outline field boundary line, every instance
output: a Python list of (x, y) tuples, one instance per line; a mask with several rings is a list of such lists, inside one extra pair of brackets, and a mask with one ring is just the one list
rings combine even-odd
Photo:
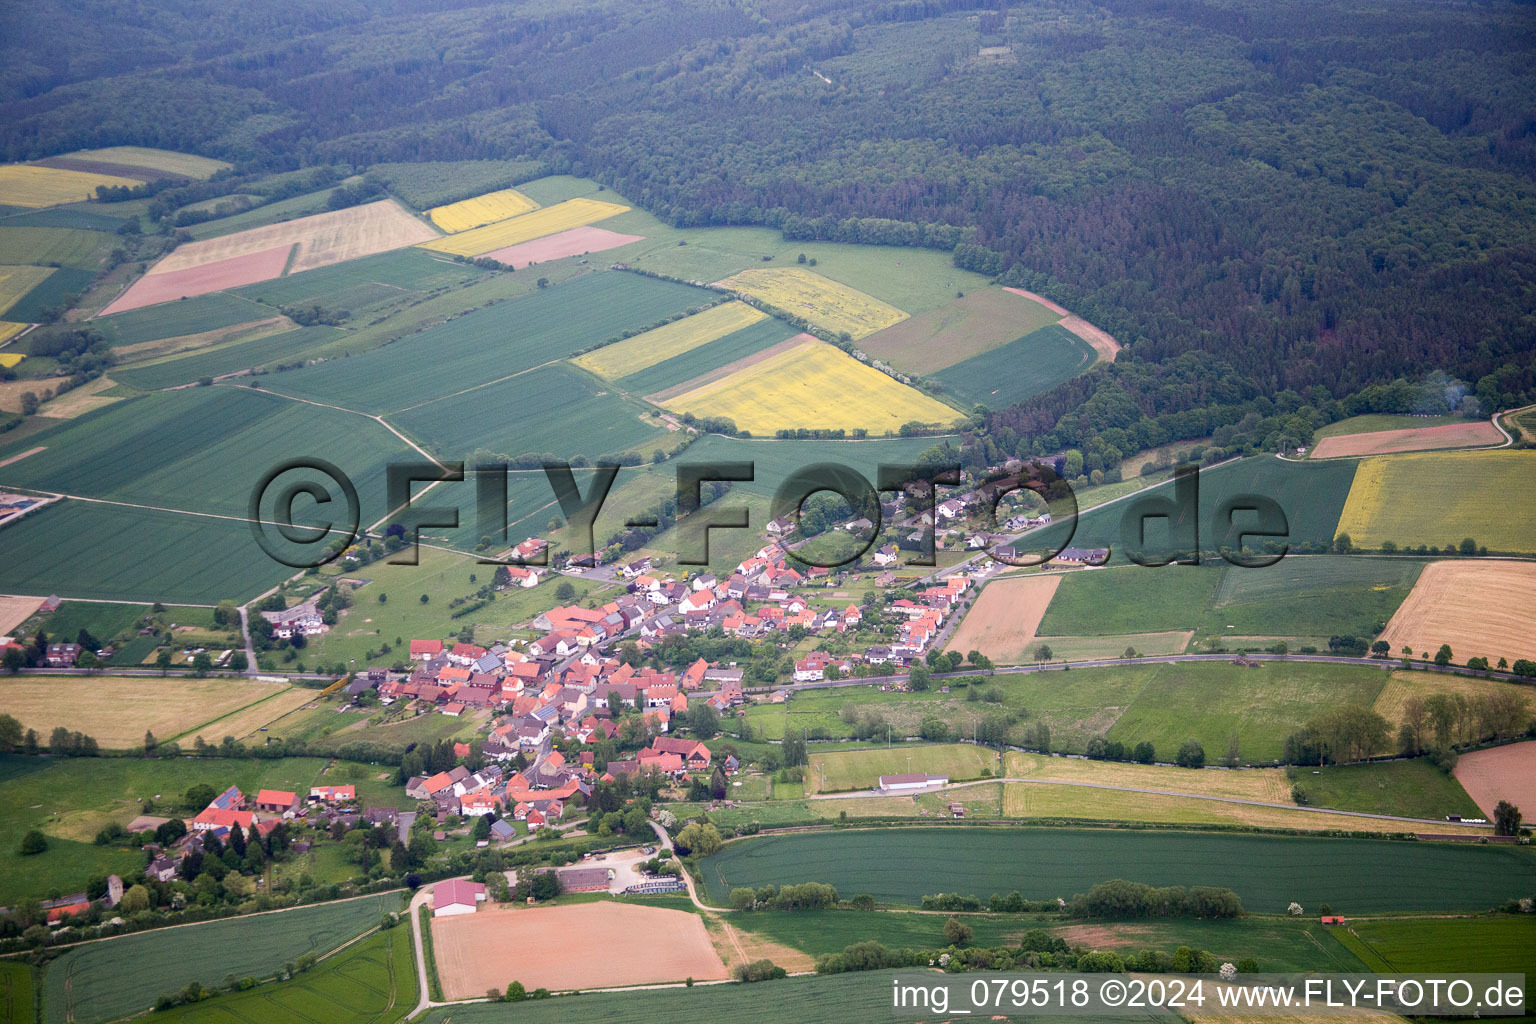
[(213, 719), (169, 738), (168, 742), (177, 741), (188, 735), (199, 732), (224, 720), (257, 707), (262, 704), (269, 702), (297, 687), (290, 684), (286, 687), (241, 707), (228, 712)]

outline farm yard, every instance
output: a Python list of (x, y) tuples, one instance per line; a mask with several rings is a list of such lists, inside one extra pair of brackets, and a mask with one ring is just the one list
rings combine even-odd
[(438, 228), (447, 233), (460, 232), (494, 222), (511, 218), (538, 208), (536, 202), (514, 189), (508, 188), (426, 210), (427, 215)]
[(1457, 453), (1431, 453), (1373, 457), (1361, 461), (1336, 530), (1349, 535), (1356, 547), (1377, 548), (1388, 540), (1403, 548), (1427, 544), (1434, 548), (1458, 544), (1466, 537), (1494, 552), (1536, 552), (1536, 452), (1503, 450)]
[(624, 212), (630, 208), (620, 204), (584, 198), (576, 198), (514, 217), (419, 244), (424, 248), (453, 255), (480, 256), (560, 232), (589, 225)]
[(176, 992), (193, 980), (214, 988), (229, 974), (267, 979), (304, 953), (325, 954), (377, 925), (382, 914), (401, 909), (400, 894), (387, 893), (356, 899), (195, 925), (193, 934), (178, 929), (145, 932), (77, 947), (49, 964), (45, 977), (45, 1024), (96, 1024), (150, 1009), (159, 995)]
[(1383, 841), (1200, 833), (926, 827), (856, 830), (757, 837), (732, 842), (700, 865), (711, 901), (723, 903), (731, 887), (816, 881), (832, 884), (842, 893), (870, 893), (879, 902), (916, 905), (924, 894), (947, 892), (986, 897), (1018, 889), (1028, 899), (1068, 898), (1112, 877), (1156, 885), (1212, 885), (1234, 889), (1250, 913), (1280, 914), (1293, 899), (1308, 907), (1326, 901), (1345, 914), (1487, 909), (1528, 888), (1536, 875), (1536, 864), (1522, 851), (1506, 848)]
[(1462, 423), (1327, 436), (1318, 441), (1309, 455), (1316, 459), (1366, 456), (1419, 451), (1500, 445), (1505, 436), (1486, 420)]
[(869, 295), (814, 272), (796, 267), (745, 270), (715, 283), (715, 286), (747, 295), (829, 331), (847, 334), (858, 340), (906, 319), (909, 314)]
[(818, 340), (809, 339), (741, 368), (719, 380), (660, 402), (673, 412), (730, 418), (741, 430), (770, 435), (779, 430), (812, 429), (866, 430), (873, 434), (896, 432), (905, 422), (948, 424), (959, 417), (957, 411), (904, 385)]
[(1454, 773), (1457, 780), (1490, 820), (1499, 801), (1506, 800), (1518, 807), (1525, 808), (1536, 807), (1536, 740), (1463, 754), (1458, 760)]
[(1487, 657), (1494, 664), (1502, 657), (1511, 662), (1521, 658), (1536, 659), (1536, 631), (1531, 627), (1536, 618), (1536, 564), (1517, 560), (1479, 560), (1430, 562), (1405, 601), (1393, 615), (1381, 637), (1395, 653), (1405, 646), (1417, 653), (1437, 651), (1441, 644), (1450, 644), (1457, 662), (1465, 662), (1468, 657)]
[[(489, 988), (503, 989), (515, 979), (529, 990), (540, 987), (556, 990), (677, 982), (690, 977), (700, 980), (724, 979), (728, 974), (708, 938), (702, 918), (691, 912), (604, 901), (540, 908), (494, 908), (467, 915), (439, 918), (432, 921), (433, 949), (447, 999), (479, 997)], [(625, 948), (626, 954), (605, 959), (599, 976), (594, 976), (593, 967), (547, 939), (554, 934), (577, 935), (593, 950)], [(630, 942), (637, 934), (647, 937), (641, 944)]]
[[(40, 736), (48, 736), (54, 727), (62, 726), (91, 735), (107, 750), (140, 748), (147, 730), (162, 740), (171, 740), (248, 708), (266, 707), (271, 700), (290, 690), (288, 685), (237, 680), (99, 676), (52, 679), (45, 688), (23, 678), (0, 678), (0, 703), (27, 728), (35, 728)], [(222, 736), (209, 730), (205, 737), (215, 742)]]

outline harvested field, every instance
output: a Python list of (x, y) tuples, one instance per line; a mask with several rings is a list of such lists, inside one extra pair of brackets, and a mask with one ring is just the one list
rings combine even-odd
[(51, 378), (0, 382), (0, 411), (9, 412), (21, 412), (22, 394), (31, 392), (41, 399), (47, 391), (51, 391), (72, 378), (61, 376)]
[(1389, 622), (1380, 638), (1390, 643), (1393, 654), (1408, 645), (1417, 653), (1437, 650), (1442, 643), (1449, 643), (1457, 663), (1471, 657), (1506, 658), (1511, 662), (1521, 658), (1536, 659), (1536, 564), (1509, 560), (1437, 561), (1425, 566), (1414, 588)]
[(1489, 421), (1474, 422), (1330, 436), (1318, 441), (1311, 454), (1313, 458), (1355, 457), (1406, 452), (1498, 445), (1504, 441), (1504, 436)]
[(64, 154), (65, 158), (114, 163), (137, 169), (161, 172), (167, 175), (204, 179), (232, 165), (222, 161), (196, 155), (146, 147), (130, 146), (116, 146)]
[(1173, 794), (1189, 794), (1291, 804), (1291, 785), (1282, 769), (1229, 769), (1211, 768), (1195, 770), (1165, 766), (1054, 757), (1019, 751), (1009, 751), (1005, 756), (1005, 773), (1008, 777), (1037, 779), (1045, 781), (1081, 782), (1161, 791)]
[(37, 208), (87, 200), (95, 197), (97, 187), (101, 186), (133, 188), (141, 182), (134, 179), (109, 175), (23, 164), (0, 165), (0, 204), (14, 206)]
[(55, 272), (55, 268), (35, 266), (0, 266), (0, 313), (7, 311), (29, 292)]
[(100, 315), (109, 315), (160, 303), (236, 288), (281, 276), (293, 249), (293, 243), (286, 243), (275, 247), (168, 272), (152, 272), (141, 278), (104, 309)]
[(479, 256), (546, 236), (585, 226), (629, 210), (629, 206), (583, 198), (577, 198), (502, 221), (466, 231), (434, 241), (422, 243), (424, 248), (456, 255)]
[(1459, 453), (1425, 453), (1375, 457), (1359, 462), (1336, 532), (1348, 533), (1357, 547), (1375, 548), (1390, 540), (1401, 548), (1429, 545), (1437, 549), (1469, 538), (1495, 552), (1536, 552), (1536, 451), (1491, 450)]
[(1120, 344), (1108, 333), (1075, 315), (1069, 315), (1060, 321), (1060, 326), (1087, 342), (1094, 350), (1099, 362), (1112, 362), (1121, 348)]
[(114, 380), (106, 377), (99, 378), (72, 389), (48, 402), (39, 409), (39, 416), (56, 419), (70, 419), (121, 400), (117, 397), (110, 397), (103, 394), (116, 386)]
[(1184, 653), (1193, 637), (1193, 630), (1100, 635), (1038, 637), (1041, 641), (1050, 644), (1054, 659), (1067, 660), (1087, 660), (1121, 657), (1128, 646), (1142, 656), (1158, 656)]
[(750, 962), (767, 959), (793, 973), (814, 971), (814, 957), (758, 933), (735, 928), (724, 915), (710, 915), (707, 919), (710, 935), (721, 958), (729, 967), (738, 962)]
[[(598, 902), (539, 908), (486, 908), (474, 914), (433, 919), (431, 927), (434, 951), (446, 999), (478, 998), (491, 988), (503, 989), (515, 979), (531, 991), (539, 986), (555, 991), (682, 981), (690, 976), (698, 980), (725, 979), (727, 972), (711, 943), (702, 918), (689, 912), (610, 902)], [(624, 950), (624, 955), (605, 958), (601, 971), (594, 972), (591, 965), (549, 937), (562, 935), (577, 938), (583, 947), (593, 950)]]
[(1000, 663), (1014, 663), (1027, 660), (1041, 621), (1063, 577), (1058, 575), (998, 579), (988, 584), (950, 639), (946, 649), (966, 653), (973, 649)]
[(38, 597), (0, 597), (0, 636), (10, 635), (14, 629), (32, 615), (42, 603)]
[(1498, 801), (1505, 800), (1527, 811), (1536, 807), (1536, 740), (1462, 754), (1452, 774), (1491, 820)]
[(744, 303), (734, 301), (718, 305), (704, 311), (577, 357), (572, 360), (576, 365), (609, 379), (622, 378), (702, 346), (740, 329), (768, 318), (766, 314)]
[[(983, 778), (983, 772), (996, 772), (998, 765), (996, 753), (989, 748), (969, 744), (903, 745), (892, 748), (877, 748), (812, 754), (806, 778), (806, 794), (874, 789), (878, 787), (880, 776), (916, 772), (945, 776), (955, 782)], [(847, 802), (839, 800), (838, 807)]]
[(0, 703), (25, 726), (46, 737), (58, 725), (94, 736), (105, 749), (126, 749), (142, 743), (146, 729), (166, 740), (289, 690), (288, 685), (219, 679), (193, 679), (178, 677), (120, 677), (104, 676), (51, 678), (47, 687), (39, 687), (24, 679), (0, 679)]
[(391, 199), (328, 212), (183, 244), (154, 266), (149, 274), (160, 275), (287, 246), (298, 245), (289, 272), (296, 273), (410, 245), (434, 238), (434, 231)]
[(620, 233), (597, 227), (584, 226), (492, 251), (484, 255), (516, 269), (521, 269), (534, 264), (573, 256), (599, 252), (644, 240), (644, 236)]
[(906, 319), (908, 314), (869, 295), (813, 272), (795, 267), (747, 269), (715, 284), (748, 295), (827, 330), (847, 333), (856, 341)]
[(810, 339), (712, 383), (660, 403), (671, 411), (730, 418), (743, 430), (770, 435), (781, 429), (867, 429), (871, 434), (894, 433), (907, 422), (947, 424), (958, 418), (958, 411), (928, 397), (819, 340)]
[(1060, 320), (1062, 315), (1034, 300), (1022, 300), (1014, 289), (990, 288), (971, 292), (947, 305), (922, 313), (870, 335), (859, 345), (865, 352), (906, 372), (929, 374), (1004, 345)]
[(427, 211), (428, 216), (436, 226), (448, 233), (460, 232), (494, 222), (512, 218), (538, 208), (539, 204), (514, 189), (507, 188), (476, 197), (433, 208)]

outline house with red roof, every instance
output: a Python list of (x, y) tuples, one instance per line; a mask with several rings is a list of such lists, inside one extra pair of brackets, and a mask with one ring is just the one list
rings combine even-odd
[(293, 792), (261, 789), (256, 796), (255, 806), (257, 811), (280, 815), (285, 818), (293, 817), (298, 811), (300, 804), (297, 794)]
[(423, 660), (441, 655), (443, 651), (443, 644), (441, 640), (417, 640), (413, 639), (410, 643), (410, 660)]
[(485, 885), (464, 879), (450, 879), (435, 884), (433, 891), (433, 918), (474, 913), (478, 908), (478, 904), (488, 899)]
[(357, 798), (354, 784), (344, 786), (328, 786), (312, 787), (309, 794), (310, 802), (323, 802), (335, 804), (352, 802)]

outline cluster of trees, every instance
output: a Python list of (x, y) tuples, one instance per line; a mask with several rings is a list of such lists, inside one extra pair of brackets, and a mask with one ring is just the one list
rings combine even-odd
[(1197, 886), (1186, 889), (1181, 886), (1159, 887), (1118, 879), (1095, 884), (1086, 894), (1078, 894), (1068, 903), (1067, 914), (1076, 917), (1111, 918), (1119, 919), (1157, 917), (1162, 918), (1235, 918), (1245, 915), (1238, 895), (1225, 887)]
[(0, 753), (19, 753), (27, 755), (37, 755), (45, 751), (53, 756), (70, 757), (99, 757), (100, 749), (96, 739), (79, 731), (72, 731), (60, 726), (53, 729), (46, 747), (42, 744), (41, 739), (35, 729), (23, 727), (15, 717), (6, 713), (0, 713)]
[(1143, 764), (1154, 764), (1156, 760), (1155, 747), (1150, 741), (1142, 741), (1130, 746), (1118, 740), (1110, 740), (1104, 737), (1095, 737), (1087, 743), (1085, 752), (1088, 759), (1133, 762)]
[[(890, 948), (871, 940), (848, 945), (841, 952), (819, 956), (814, 963), (818, 975), (931, 966), (936, 963), (949, 973), (970, 970), (1047, 969), (1100, 973), (1218, 973), (1222, 962), (1210, 952), (1182, 945), (1173, 952), (1149, 949), (1132, 953), (1092, 952), (1083, 947), (1070, 947), (1065, 941), (1040, 929), (1027, 930), (1017, 947), (967, 947), (971, 937), (967, 925), (951, 917), (944, 926), (944, 937), (951, 945), (945, 950)], [(1240, 973), (1257, 973), (1260, 964), (1252, 958), (1245, 958), (1234, 965)]]
[(788, 884), (777, 887), (769, 885), (754, 889), (741, 887), (732, 889), (729, 896), (731, 908), (741, 911), (764, 910), (779, 910), (788, 911), (828, 909), (837, 906), (838, 898), (835, 887), (824, 883), (809, 882), (798, 884)]

